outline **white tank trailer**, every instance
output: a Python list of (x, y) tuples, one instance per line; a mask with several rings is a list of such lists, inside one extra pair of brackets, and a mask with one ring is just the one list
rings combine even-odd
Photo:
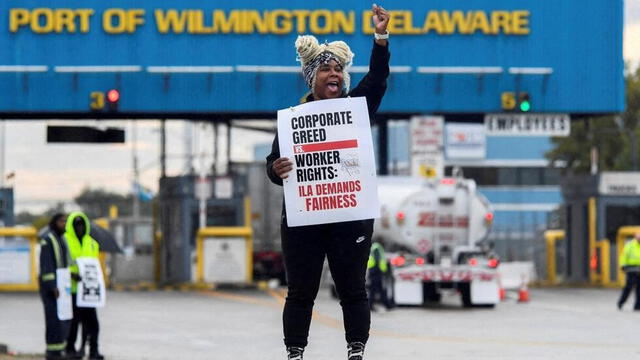
[(384, 245), (391, 270), (387, 281), (387, 291), (397, 305), (421, 305), (432, 302), (439, 302), (444, 291), (456, 292), (460, 294), (463, 306), (493, 306), (500, 301), (500, 289), (497, 269), (499, 261), (486, 240), (493, 221), (493, 214), (489, 203), (484, 196), (477, 192), (475, 181), (459, 177), (432, 179), (388, 176), (378, 178), (378, 191), (381, 208), (381, 218), (376, 221), (373, 238)]

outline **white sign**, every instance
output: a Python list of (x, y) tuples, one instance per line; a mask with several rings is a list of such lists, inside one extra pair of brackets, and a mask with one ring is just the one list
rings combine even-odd
[(411, 118), (410, 132), (411, 130), (411, 176), (444, 177), (443, 132), (443, 127), (444, 121), (443, 117), (437, 116), (415, 116)]
[(99, 308), (105, 306), (106, 298), (106, 289), (101, 266), (98, 259), (89, 257), (82, 257), (76, 259), (81, 279), (78, 283), (76, 299), (78, 307), (88, 307)]
[(288, 226), (299, 226), (367, 219), (379, 217), (379, 209), (375, 163), (366, 98), (361, 97), (315, 101), (278, 111), (278, 136), (281, 156), (289, 158), (293, 163), (293, 169), (283, 182)]
[(446, 126), (446, 154), (448, 159), (484, 159), (486, 156), (486, 139), (484, 126), (480, 124), (448, 123)]
[(231, 177), (217, 177), (215, 181), (215, 198), (220, 199), (228, 199), (232, 198), (233, 194), (233, 183)]
[(211, 181), (209, 178), (203, 177), (199, 177), (196, 179), (195, 188), (195, 192), (196, 198), (203, 200), (204, 200), (208, 199), (211, 195), (212, 191), (212, 186)]
[(600, 174), (599, 188), (598, 189), (600, 194), (606, 195), (629, 196), (635, 196), (640, 195), (640, 172), (604, 172)]
[(31, 282), (30, 273), (31, 268), (30, 251), (30, 246), (18, 246), (12, 245), (10, 246), (0, 246), (0, 284), (27, 284)]
[(59, 320), (69, 320), (73, 318), (72, 302), (71, 287), (71, 279), (70, 272), (68, 268), (62, 268), (56, 270), (56, 284), (58, 291), (59, 295), (57, 299), (57, 315)]
[(247, 280), (247, 251), (245, 238), (240, 237), (222, 237), (218, 238), (205, 238), (203, 245), (204, 267), (204, 280), (207, 282), (222, 283), (245, 283)]
[(495, 136), (569, 136), (571, 125), (569, 115), (565, 114), (523, 114), (501, 113), (499, 114), (486, 114), (485, 121), (486, 135)]

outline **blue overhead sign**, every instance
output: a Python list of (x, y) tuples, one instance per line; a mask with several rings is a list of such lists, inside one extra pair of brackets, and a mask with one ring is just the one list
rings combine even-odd
[[(4, 0), (0, 5), (0, 112), (4, 116), (31, 114), (76, 115), (95, 113), (207, 116), (213, 113), (236, 114), (272, 114), (278, 109), (295, 104), (307, 90), (301, 77), (293, 44), (298, 34), (315, 34), (321, 41), (346, 40), (356, 55), (352, 70), (353, 84), (365, 73), (373, 38), (369, 2), (348, 0), (302, 1), (268, 1), (246, 0), (224, 1), (168, 0), (127, 1), (69, 0)], [(391, 1), (384, 4), (393, 13), (389, 28), (392, 58), (389, 88), (380, 110), (389, 113), (493, 113), (509, 110), (520, 94), (526, 93), (532, 112), (585, 114), (618, 112), (624, 109), (622, 42), (623, 0), (447, 0)], [(109, 106), (108, 90), (119, 90), (118, 106)]]

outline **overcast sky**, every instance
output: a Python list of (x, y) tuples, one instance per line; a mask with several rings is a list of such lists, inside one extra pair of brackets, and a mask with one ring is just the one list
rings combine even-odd
[[(17, 212), (24, 210), (40, 211), (59, 201), (70, 202), (84, 187), (103, 188), (122, 193), (130, 192), (133, 177), (132, 121), (99, 121), (100, 126), (125, 127), (127, 140), (126, 144), (46, 144), (46, 124), (98, 125), (96, 121), (79, 122), (47, 121), (6, 121), (6, 157), (5, 174), (15, 173), (14, 177), (6, 181), (6, 185), (14, 186)], [(140, 180), (144, 186), (157, 191), (160, 168), (159, 154), (160, 142), (159, 121), (137, 121), (137, 153), (139, 158)], [(172, 177), (186, 172), (185, 121), (167, 121), (167, 174)], [(213, 132), (211, 124), (192, 124), (192, 145), (196, 171), (203, 164), (209, 170), (213, 162)], [(231, 157), (234, 161), (252, 161), (254, 144), (269, 142), (273, 139), (269, 134), (238, 129), (233, 129)], [(223, 152), (226, 147), (225, 131), (219, 131), (220, 138), (219, 159), (224, 162)]]
[[(131, 122), (99, 122), (103, 125), (127, 127), (127, 143), (119, 145), (46, 145), (46, 124), (62, 123), (58, 121), (7, 121), (5, 127), (6, 141), (5, 174), (15, 173), (14, 177), (4, 183), (15, 188), (16, 212), (24, 210), (41, 211), (57, 201), (69, 203), (84, 187), (103, 188), (122, 193), (130, 191), (133, 177), (132, 162)], [(137, 146), (141, 173), (141, 183), (156, 192), (160, 173), (159, 160), (159, 123), (155, 121), (139, 121)], [(635, 67), (640, 64), (640, 0), (625, 0), (624, 58)], [(185, 124), (181, 121), (167, 121), (168, 176), (184, 173), (185, 165)], [(231, 156), (234, 161), (253, 161), (253, 145), (272, 141), (269, 134), (236, 129), (232, 133), (232, 151)], [(199, 167), (203, 158), (206, 168), (210, 167), (213, 161), (212, 155), (213, 139), (211, 125), (195, 124), (193, 128), (193, 152), (200, 155), (194, 162), (194, 167)], [(221, 145), (224, 148), (224, 137), (220, 137)], [(87, 125), (96, 125), (96, 122), (86, 122)]]
[(640, 0), (625, 0), (625, 19), (624, 42), (624, 55), (625, 59), (631, 62), (635, 68), (640, 62)]

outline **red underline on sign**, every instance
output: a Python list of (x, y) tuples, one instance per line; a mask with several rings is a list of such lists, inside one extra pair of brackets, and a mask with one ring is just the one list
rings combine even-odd
[(329, 142), (309, 144), (299, 145), (294, 145), (293, 149), (295, 153), (299, 153), (312, 152), (334, 150), (352, 148), (358, 148), (358, 143), (356, 138), (352, 140), (346, 140)]

